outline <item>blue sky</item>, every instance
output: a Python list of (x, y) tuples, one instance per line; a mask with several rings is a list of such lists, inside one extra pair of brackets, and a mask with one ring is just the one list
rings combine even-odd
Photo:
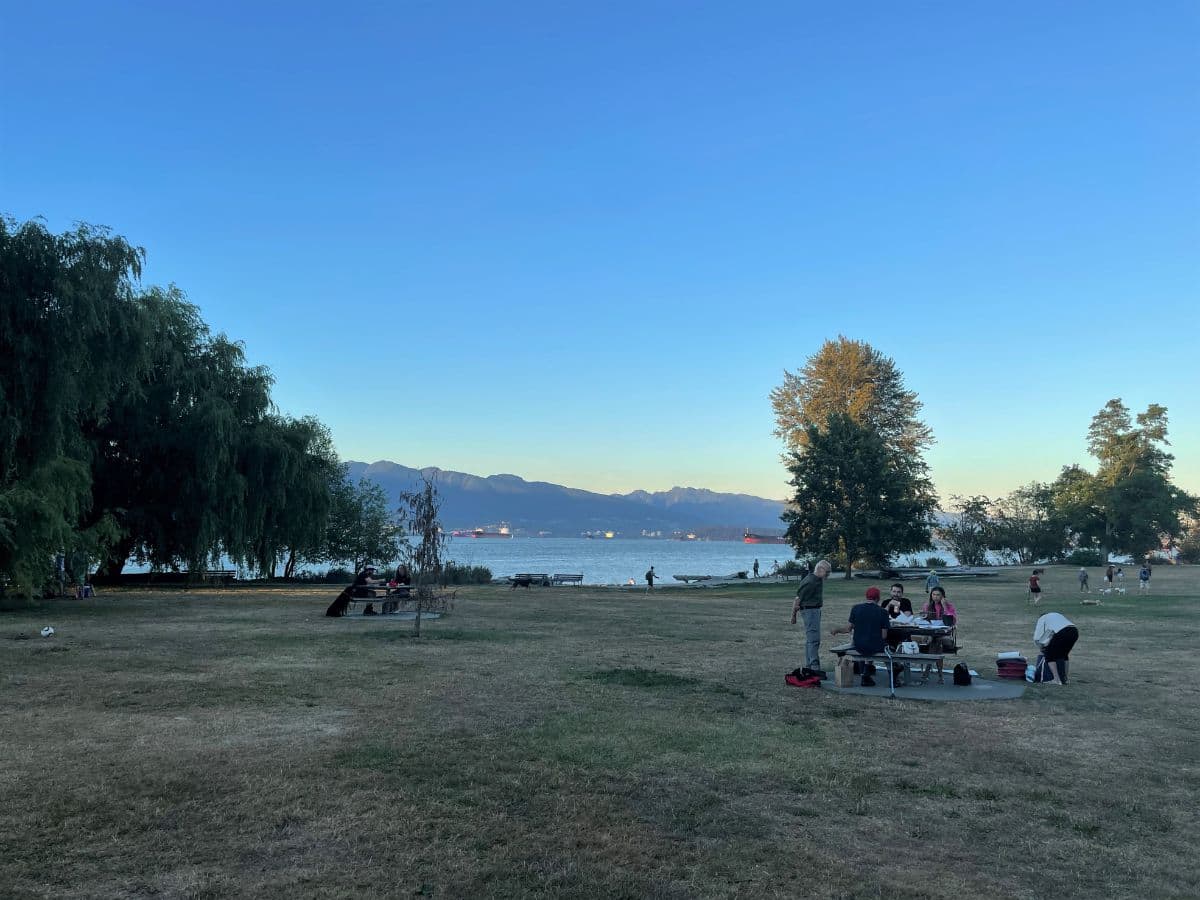
[(62, 230), (78, 220), (107, 225), (148, 250), (147, 282), (179, 284), (215, 329), (245, 342), (248, 359), (273, 370), (280, 409), (325, 420), (343, 457), (520, 476), (606, 491), (696, 486), (781, 497), (788, 491), (767, 394), (837, 333), (868, 341), (897, 360), (939, 442), (927, 456), (941, 494), (1002, 493), (1086, 459), (1089, 418), (1115, 395), (1137, 411), (1154, 401), (1169, 407), (1178, 483), (1200, 492), (1200, 381), (1195, 374), (1200, 321), (1200, 6), (1194, 3), (466, 3), (0, 3), (0, 211)]

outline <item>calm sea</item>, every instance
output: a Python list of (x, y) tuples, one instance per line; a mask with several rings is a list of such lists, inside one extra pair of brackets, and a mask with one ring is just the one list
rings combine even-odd
[(586, 584), (622, 584), (631, 579), (644, 584), (644, 574), (651, 565), (665, 582), (672, 583), (675, 574), (726, 576), (739, 571), (750, 572), (757, 557), (763, 575), (769, 572), (775, 559), (781, 564), (794, 557), (791, 548), (785, 545), (748, 545), (739, 541), (686, 541), (643, 539), (527, 538), (517, 537), (508, 539), (449, 538), (445, 555), (459, 564), (485, 566), (498, 578), (519, 573), (565, 573), (582, 574)]

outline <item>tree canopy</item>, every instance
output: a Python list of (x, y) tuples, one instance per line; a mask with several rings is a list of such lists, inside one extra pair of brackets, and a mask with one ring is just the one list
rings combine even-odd
[(937, 501), (929, 480), (908, 466), (899, 465), (885, 439), (871, 424), (859, 422), (845, 413), (832, 413), (820, 428), (815, 424), (806, 425), (802, 452), (792, 452), (788, 467), (795, 492), (782, 519), (788, 524), (786, 538), (800, 555), (827, 555), (845, 565), (846, 578), (859, 558), (883, 565), (892, 554), (921, 550), (930, 544), (930, 516)]
[(783, 439), (787, 450), (800, 453), (808, 445), (810, 429), (824, 430), (831, 416), (840, 413), (858, 424), (871, 427), (880, 437), (888, 450), (925, 472), (922, 452), (933, 443), (932, 431), (918, 418), (922, 405), (915, 393), (905, 388), (902, 374), (893, 360), (867, 343), (840, 336), (835, 340), (827, 340), (796, 374), (785, 370), (783, 383), (771, 392), (770, 398), (776, 419), (776, 435)]
[(1196, 500), (1169, 481), (1173, 458), (1167, 451), (1167, 409), (1155, 403), (1134, 418), (1121, 399), (1112, 399), (1093, 417), (1088, 433), (1088, 449), (1099, 462), (1094, 475), (1079, 466), (1066, 466), (1052, 487), (1055, 504), (1070, 525), (1080, 543), (1098, 547), (1102, 553), (1121, 552), (1140, 557), (1160, 547), (1164, 538), (1173, 540), (1183, 529), (1181, 516), (1196, 511)]
[(131, 555), (160, 567), (187, 565), (195, 571), (220, 553), (268, 572), (285, 553), (323, 543), (333, 484), (342, 474), (327, 432), (317, 420), (281, 417), (271, 402), (272, 376), (265, 368), (247, 365), (242, 345), (211, 332), (179, 289), (139, 286), (144, 252), (102, 228), (82, 226), (61, 235), (50, 234), (40, 222), (17, 223), (0, 217), (0, 576), (23, 594), (37, 591), (55, 554), (105, 560), (108, 571), (118, 572)]

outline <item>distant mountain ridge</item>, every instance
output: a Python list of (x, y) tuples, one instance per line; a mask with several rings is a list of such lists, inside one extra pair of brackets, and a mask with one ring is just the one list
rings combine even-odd
[(418, 470), (389, 461), (366, 462), (352, 461), (347, 464), (352, 479), (369, 478), (383, 488), (394, 506), (401, 491), (411, 489), (423, 475), (434, 476), (442, 503), (441, 521), (446, 530), (481, 527), (507, 521), (514, 529), (534, 534), (546, 530), (557, 536), (573, 536), (587, 531), (614, 530), (628, 537), (657, 531), (668, 537), (674, 531), (694, 532), (702, 536), (729, 537), (748, 529), (759, 533), (782, 534), (784, 502), (742, 494), (722, 493), (700, 488), (677, 487), (661, 492), (634, 491), (628, 494), (603, 494), (546, 482), (530, 481), (508, 473), (484, 477), (434, 467)]

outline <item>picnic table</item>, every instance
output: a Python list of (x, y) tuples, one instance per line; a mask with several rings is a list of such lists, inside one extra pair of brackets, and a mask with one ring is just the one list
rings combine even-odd
[(847, 654), (854, 660), (902, 664), (910, 671), (918, 665), (922, 672), (922, 684), (926, 683), (935, 664), (939, 683), (944, 683), (944, 656), (957, 652), (957, 648), (951, 649), (928, 649), (936, 645), (933, 639), (951, 637), (956, 634), (956, 626), (891, 622), (888, 627), (889, 643), (912, 640), (929, 645), (917, 653), (882, 652), (875, 654), (862, 654), (856, 651), (851, 643), (832, 648), (832, 652), (839, 657)]

